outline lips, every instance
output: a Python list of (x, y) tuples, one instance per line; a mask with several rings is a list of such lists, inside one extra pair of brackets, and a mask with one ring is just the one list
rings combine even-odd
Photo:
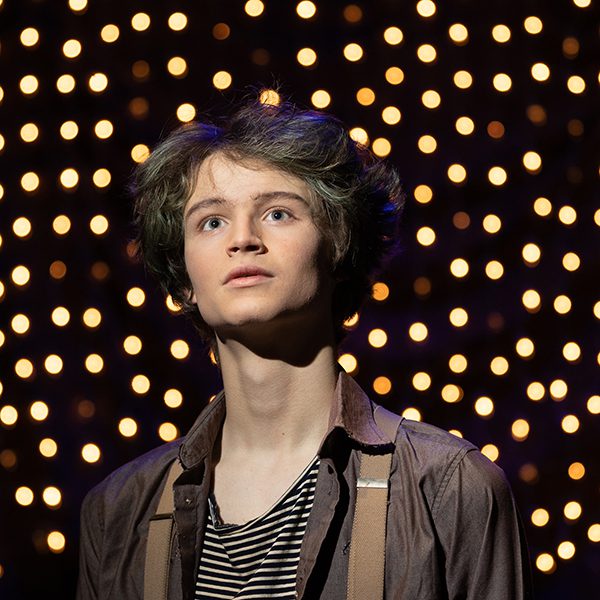
[(249, 280), (253, 278), (259, 279), (263, 277), (271, 277), (274, 275), (267, 270), (254, 266), (240, 266), (229, 272), (225, 279), (224, 284), (226, 284), (232, 281), (238, 281)]

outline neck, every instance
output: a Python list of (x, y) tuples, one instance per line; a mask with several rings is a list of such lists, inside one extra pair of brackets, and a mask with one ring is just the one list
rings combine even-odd
[(332, 339), (322, 344), (311, 342), (311, 347), (304, 346), (302, 352), (297, 351), (292, 361), (288, 353), (270, 352), (268, 356), (236, 340), (217, 338), (219, 358), (223, 379), (227, 409), (222, 438), (222, 448), (232, 452), (287, 456), (310, 453), (316, 454), (327, 431), (337, 377), (336, 350)]

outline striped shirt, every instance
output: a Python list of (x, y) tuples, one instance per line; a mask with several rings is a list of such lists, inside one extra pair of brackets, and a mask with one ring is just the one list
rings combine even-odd
[(195, 591), (195, 600), (276, 598), (286, 600), (295, 598), (296, 573), (299, 561), (301, 545), (310, 511), (313, 504), (319, 461), (317, 456), (272, 508), (260, 517), (241, 525), (220, 524), (214, 502), (210, 497), (206, 531)]

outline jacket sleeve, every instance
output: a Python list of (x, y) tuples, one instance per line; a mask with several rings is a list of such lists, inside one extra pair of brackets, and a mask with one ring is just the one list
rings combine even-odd
[(528, 553), (522, 525), (509, 485), (502, 470), (475, 449), (465, 454), (459, 462), (450, 468), (438, 492), (433, 507), (433, 515), (445, 556), (445, 572), (449, 599), (484, 600), (524, 600), (532, 597)]
[(79, 556), (79, 573), (76, 600), (96, 600), (99, 595), (98, 585), (104, 525), (101, 512), (98, 507), (99, 501), (93, 489), (84, 499), (81, 510), (81, 522)]

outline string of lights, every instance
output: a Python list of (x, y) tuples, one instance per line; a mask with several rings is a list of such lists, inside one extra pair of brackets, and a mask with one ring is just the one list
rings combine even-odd
[[(116, 467), (156, 445), (178, 438), (219, 389), (218, 369), (171, 298), (163, 295), (135, 259), (127, 183), (135, 164), (144, 161), (164, 132), (198, 118), (217, 117), (252, 86), (259, 86), (263, 103), (278, 104), (282, 95), (308, 107), (332, 111), (349, 125), (351, 138), (399, 166), (407, 197), (400, 251), (373, 285), (371, 301), (345, 324), (350, 334), (341, 347), (339, 362), (379, 402), (409, 418), (430, 422), (472, 441), (505, 470), (515, 493), (529, 539), (535, 585), (541, 597), (560, 598), (587, 588), (598, 574), (600, 532), (597, 477), (600, 351), (595, 333), (600, 315), (598, 292), (599, 162), (594, 140), (598, 132), (598, 12), (595, 0), (515, 3), (462, 1), (362, 2), (191, 2), (0, 0), (0, 478), (4, 536), (0, 544), (0, 597), (71, 595), (75, 582), (79, 507), (85, 493)], [(41, 577), (29, 577), (33, 565)]]

